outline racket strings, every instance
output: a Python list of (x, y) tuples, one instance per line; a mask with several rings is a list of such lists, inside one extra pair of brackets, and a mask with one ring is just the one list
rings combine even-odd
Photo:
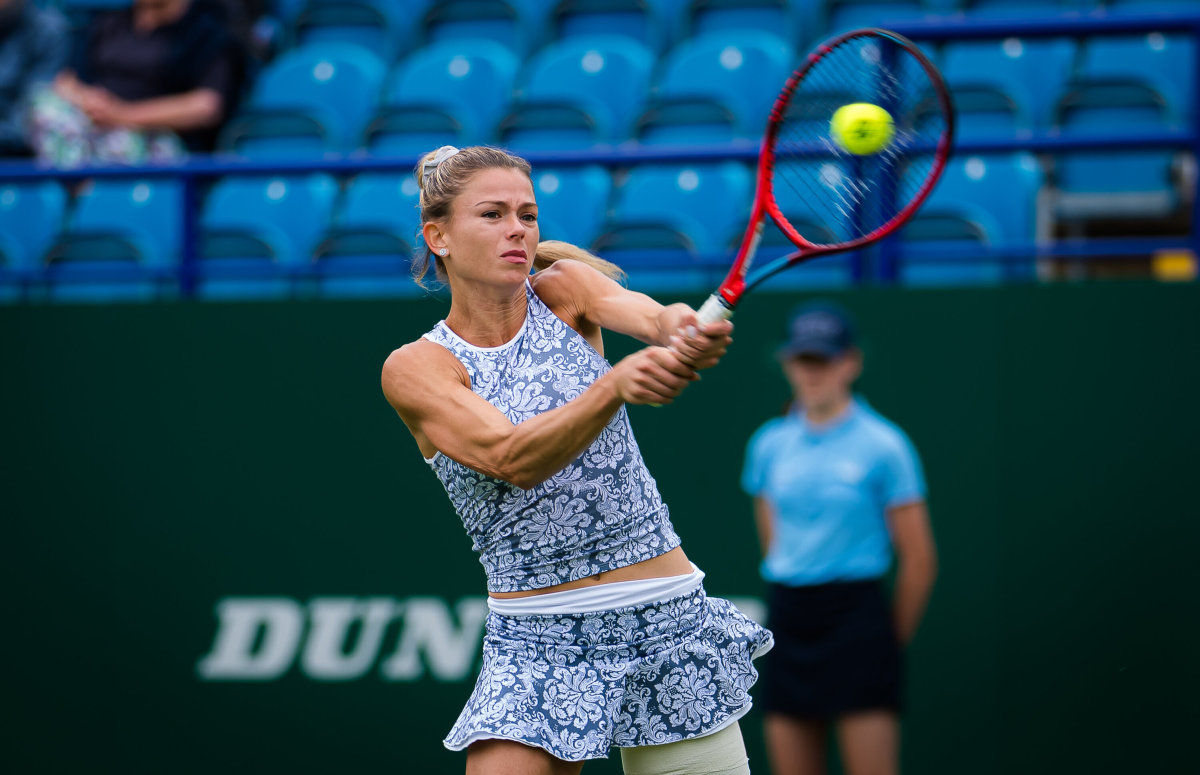
[[(933, 152), (947, 125), (937, 106), (932, 81), (916, 57), (906, 49), (888, 42), (890, 50), (884, 51), (878, 38), (868, 37), (847, 40), (814, 63), (793, 93), (775, 141), (774, 188), (775, 202), (794, 230), (820, 245), (858, 240), (885, 226), (920, 192), (933, 173)], [(891, 141), (875, 154), (856, 155), (841, 147), (832, 137), (830, 124), (837, 109), (858, 101), (882, 106), (892, 116), (894, 131)]]

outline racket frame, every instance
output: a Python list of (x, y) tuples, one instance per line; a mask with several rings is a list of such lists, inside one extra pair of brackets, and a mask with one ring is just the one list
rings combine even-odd
[[(880, 240), (892, 233), (911, 217), (928, 197), (941, 175), (949, 158), (954, 134), (954, 111), (949, 91), (939, 71), (912, 41), (901, 35), (881, 28), (860, 28), (837, 35), (817, 45), (808, 55), (802, 65), (792, 72), (773, 104), (759, 152), (755, 196), (747, 229), (743, 236), (732, 266), (717, 290), (706, 301), (697, 314), (700, 322), (706, 323), (730, 317), (742, 296), (757, 284), (786, 268), (818, 257), (855, 250)], [(933, 150), (934, 161), (921, 186), (906, 205), (885, 222), (866, 234), (851, 240), (828, 244), (816, 244), (805, 238), (793, 227), (780, 210), (774, 195), (775, 144), (795, 91), (815, 65), (847, 41), (861, 37), (884, 38), (903, 48), (916, 59), (931, 83), (947, 125)], [(752, 278), (748, 278), (768, 216), (799, 249), (769, 263)]]

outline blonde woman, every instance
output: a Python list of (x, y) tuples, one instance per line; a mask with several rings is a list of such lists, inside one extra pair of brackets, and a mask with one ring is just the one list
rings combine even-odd
[[(579, 773), (584, 761), (619, 747), (626, 773), (749, 773), (738, 720), (750, 708), (748, 690), (758, 676), (750, 660), (770, 647), (771, 635), (724, 600), (705, 596), (701, 571), (689, 561), (632, 434), (625, 404), (669, 404), (702, 370), (717, 363), (731, 341), (728, 322), (700, 327), (687, 305), (664, 306), (615, 282), (615, 267), (563, 242), (540, 245), (536, 203), (528, 162), (499, 149), (446, 147), (425, 155), (417, 170), (425, 251), (414, 267), (419, 281), (431, 266), (452, 293), (449, 313), (427, 335), (393, 352), (383, 368), (383, 390), (455, 506), (486, 573), (489, 603), (482, 668), (476, 687), (444, 743), (452, 750), (467, 750), (466, 773), (541, 775)], [(603, 329), (636, 337), (649, 346), (610, 366), (603, 356)]]

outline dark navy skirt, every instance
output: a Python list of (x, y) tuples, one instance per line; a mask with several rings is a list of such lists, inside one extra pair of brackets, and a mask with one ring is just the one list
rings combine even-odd
[(890, 606), (880, 581), (872, 580), (793, 587), (770, 584), (768, 628), (774, 633), (775, 646), (762, 663), (763, 682), (758, 698), (766, 711), (804, 718), (825, 719), (857, 711), (881, 709), (900, 711), (902, 696), (902, 658), (894, 628)]

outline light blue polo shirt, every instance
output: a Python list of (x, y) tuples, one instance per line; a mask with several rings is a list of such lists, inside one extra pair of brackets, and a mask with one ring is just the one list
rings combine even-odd
[(793, 586), (876, 578), (886, 573), (892, 561), (891, 541), (885, 516), (887, 509), (925, 499), (924, 475), (915, 448), (903, 432), (856, 397), (842, 415), (823, 425), (814, 425), (797, 410), (766, 422), (749, 441), (741, 483), (748, 495), (765, 497), (775, 509), (773, 544), (760, 567), (766, 581)]

